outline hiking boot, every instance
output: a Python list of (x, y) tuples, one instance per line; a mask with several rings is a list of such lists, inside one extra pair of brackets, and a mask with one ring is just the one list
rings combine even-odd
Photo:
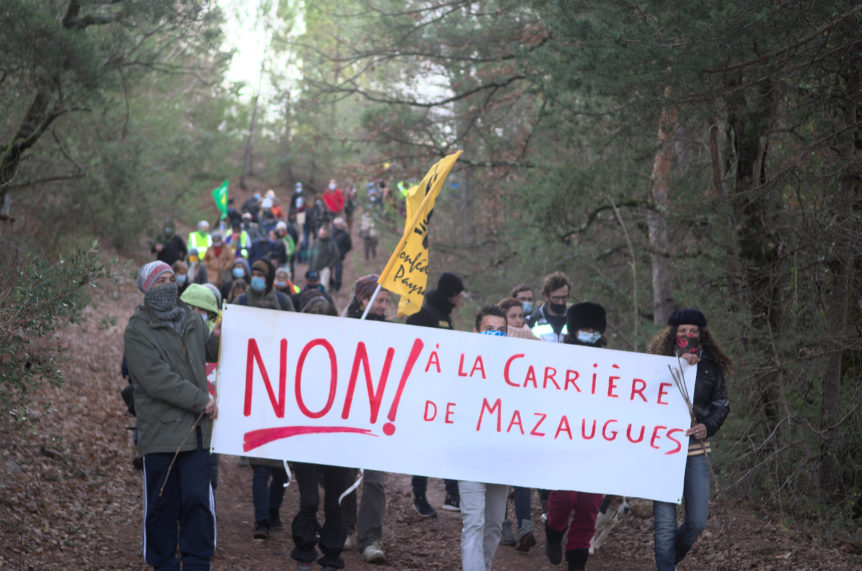
[(568, 550), (565, 555), (568, 565), (569, 571), (584, 571), (589, 554), (588, 549), (578, 549), (574, 550)]
[(281, 522), (278, 510), (269, 510), (269, 520), (270, 524), (269, 525), (270, 529), (282, 529), (283, 527), (282, 520)]
[(546, 554), (550, 562), (555, 565), (561, 563), (563, 555), (562, 550), (563, 531), (559, 531), (551, 529), (546, 522), (545, 526), (546, 536)]
[(512, 521), (508, 518), (503, 521), (502, 526), (501, 532), (502, 532), (501, 538), (500, 545), (511, 546), (517, 545), (517, 542), (513, 534), (512, 527)]
[(264, 520), (256, 522), (254, 533), (253, 536), (256, 539), (268, 539), (270, 532), (270, 525), (268, 521)]
[(366, 547), (362, 552), (362, 556), (365, 561), (369, 563), (382, 563), (385, 559), (385, 555), (379, 543), (376, 541)]
[(418, 496), (414, 498), (413, 506), (418, 513), (423, 517), (435, 517), (437, 514), (433, 507), (431, 507), (427, 500), (425, 496)]
[(443, 509), (451, 511), (460, 511), (460, 497), (452, 494), (446, 494), (445, 500), (442, 507)]
[(532, 522), (526, 519), (521, 521), (521, 524), (518, 530), (517, 539), (518, 544), (516, 548), (518, 551), (525, 552), (529, 551), (530, 548), (536, 544), (536, 540), (532, 531)]

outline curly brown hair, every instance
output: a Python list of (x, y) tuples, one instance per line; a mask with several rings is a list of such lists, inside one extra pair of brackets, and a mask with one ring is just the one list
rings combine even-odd
[(569, 292), (571, 293), (573, 286), (569, 278), (562, 272), (557, 271), (546, 276), (543, 281), (543, 286), (542, 290), (543, 296), (549, 296), (551, 292), (565, 286), (568, 287)]
[[(733, 360), (723, 352), (708, 327), (699, 327), (701, 346), (719, 366), (723, 373), (728, 374), (732, 371), (733, 365)], [(675, 355), (675, 342), (677, 330), (677, 326), (668, 326), (654, 336), (650, 342), (648, 347), (647, 352), (652, 354), (672, 356)]]

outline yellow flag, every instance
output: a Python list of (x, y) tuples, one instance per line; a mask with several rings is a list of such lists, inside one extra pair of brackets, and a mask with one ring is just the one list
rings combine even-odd
[(398, 317), (415, 314), (421, 308), (427, 284), (429, 260), (427, 236), (436, 199), (449, 172), (462, 151), (457, 151), (434, 164), (419, 184), (409, 189), (406, 198), (406, 213), (405, 228), (400, 241), (377, 281), (383, 288), (400, 295), (398, 310)]

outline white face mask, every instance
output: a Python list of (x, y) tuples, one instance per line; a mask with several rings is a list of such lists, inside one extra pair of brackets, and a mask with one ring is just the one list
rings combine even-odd
[(579, 330), (577, 333), (577, 337), (578, 341), (588, 344), (594, 344), (600, 340), (602, 335), (599, 331), (589, 332)]

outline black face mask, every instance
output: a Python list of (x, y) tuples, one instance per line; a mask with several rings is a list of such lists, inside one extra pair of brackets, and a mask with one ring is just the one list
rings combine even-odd
[(677, 335), (675, 341), (677, 355), (681, 355), (687, 353), (698, 355), (699, 351), (699, 336), (685, 335)]
[(549, 301), (548, 306), (551, 311), (556, 314), (564, 314), (566, 311), (566, 303), (560, 304), (554, 303)]

